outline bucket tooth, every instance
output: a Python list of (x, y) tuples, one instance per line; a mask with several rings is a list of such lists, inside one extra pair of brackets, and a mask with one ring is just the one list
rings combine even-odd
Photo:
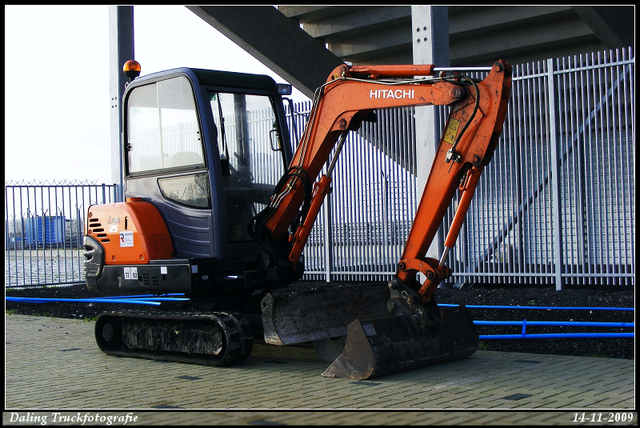
[(345, 348), (338, 358), (321, 375), (327, 377), (361, 380), (368, 379), (468, 357), (476, 351), (479, 339), (478, 333), (468, 312), (464, 306), (442, 308), (444, 316), (442, 323), (428, 329), (421, 329), (405, 315), (399, 315), (368, 320), (356, 320), (348, 326)]

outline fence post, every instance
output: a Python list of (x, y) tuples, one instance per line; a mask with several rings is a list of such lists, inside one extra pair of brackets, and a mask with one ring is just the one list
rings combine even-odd
[(553, 57), (547, 60), (547, 85), (549, 101), (549, 135), (550, 151), (551, 185), (553, 239), (554, 269), (556, 290), (559, 291), (563, 289), (562, 275), (563, 271), (562, 219), (561, 202), (560, 167), (560, 151), (558, 137), (558, 101), (555, 77), (555, 66)]
[(324, 254), (325, 276), (325, 280), (328, 284), (332, 280), (333, 258), (333, 239), (332, 228), (331, 205), (331, 193), (326, 196), (323, 206), (324, 226), (323, 230)]

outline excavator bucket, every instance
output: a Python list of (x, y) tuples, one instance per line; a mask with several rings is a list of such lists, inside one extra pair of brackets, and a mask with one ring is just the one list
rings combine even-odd
[(341, 354), (321, 376), (325, 377), (363, 380), (467, 357), (473, 354), (477, 349), (479, 337), (472, 319), (464, 306), (442, 308), (444, 321), (431, 329), (422, 330), (405, 315), (398, 315), (368, 320), (355, 320), (348, 326), (346, 344)]
[(326, 377), (332, 377), (362, 380), (471, 356), (476, 351), (479, 337), (471, 316), (464, 306), (451, 307), (429, 306), (429, 311), (443, 312), (439, 322), (431, 326), (421, 326), (405, 313), (392, 314), (388, 284), (383, 283), (367, 284), (322, 284), (312, 287), (291, 287), (270, 293), (262, 300), (262, 317), (265, 342), (277, 345), (290, 345), (312, 341), (318, 354), (324, 361), (333, 362), (322, 375)]
[(388, 316), (387, 302), (389, 298), (389, 291), (385, 283), (361, 284), (319, 284), (312, 287), (304, 286), (291, 286), (284, 289), (272, 291), (261, 301), (262, 319), (265, 342), (276, 345), (287, 345), (338, 338), (347, 335), (347, 326), (357, 319), (367, 319)]

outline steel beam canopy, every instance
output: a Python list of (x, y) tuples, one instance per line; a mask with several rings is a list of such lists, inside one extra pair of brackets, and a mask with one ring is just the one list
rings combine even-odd
[(344, 63), (341, 59), (329, 51), (322, 40), (314, 38), (301, 29), (298, 20), (287, 18), (275, 8), (271, 6), (187, 6), (188, 9), (219, 31), (310, 98), (313, 98), (314, 90), (325, 82), (327, 77), (334, 68)]

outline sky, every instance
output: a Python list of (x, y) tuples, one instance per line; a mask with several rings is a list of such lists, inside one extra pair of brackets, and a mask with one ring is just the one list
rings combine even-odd
[[(101, 5), (79, 6), (5, 5), (5, 182), (42, 182), (79, 181), (95, 183), (112, 183), (110, 137), (109, 6)], [(142, 65), (142, 75), (175, 67), (192, 67), (270, 75), (279, 83), (287, 82), (183, 6), (134, 6), (135, 58)], [(307, 99), (294, 89), (295, 100)]]

